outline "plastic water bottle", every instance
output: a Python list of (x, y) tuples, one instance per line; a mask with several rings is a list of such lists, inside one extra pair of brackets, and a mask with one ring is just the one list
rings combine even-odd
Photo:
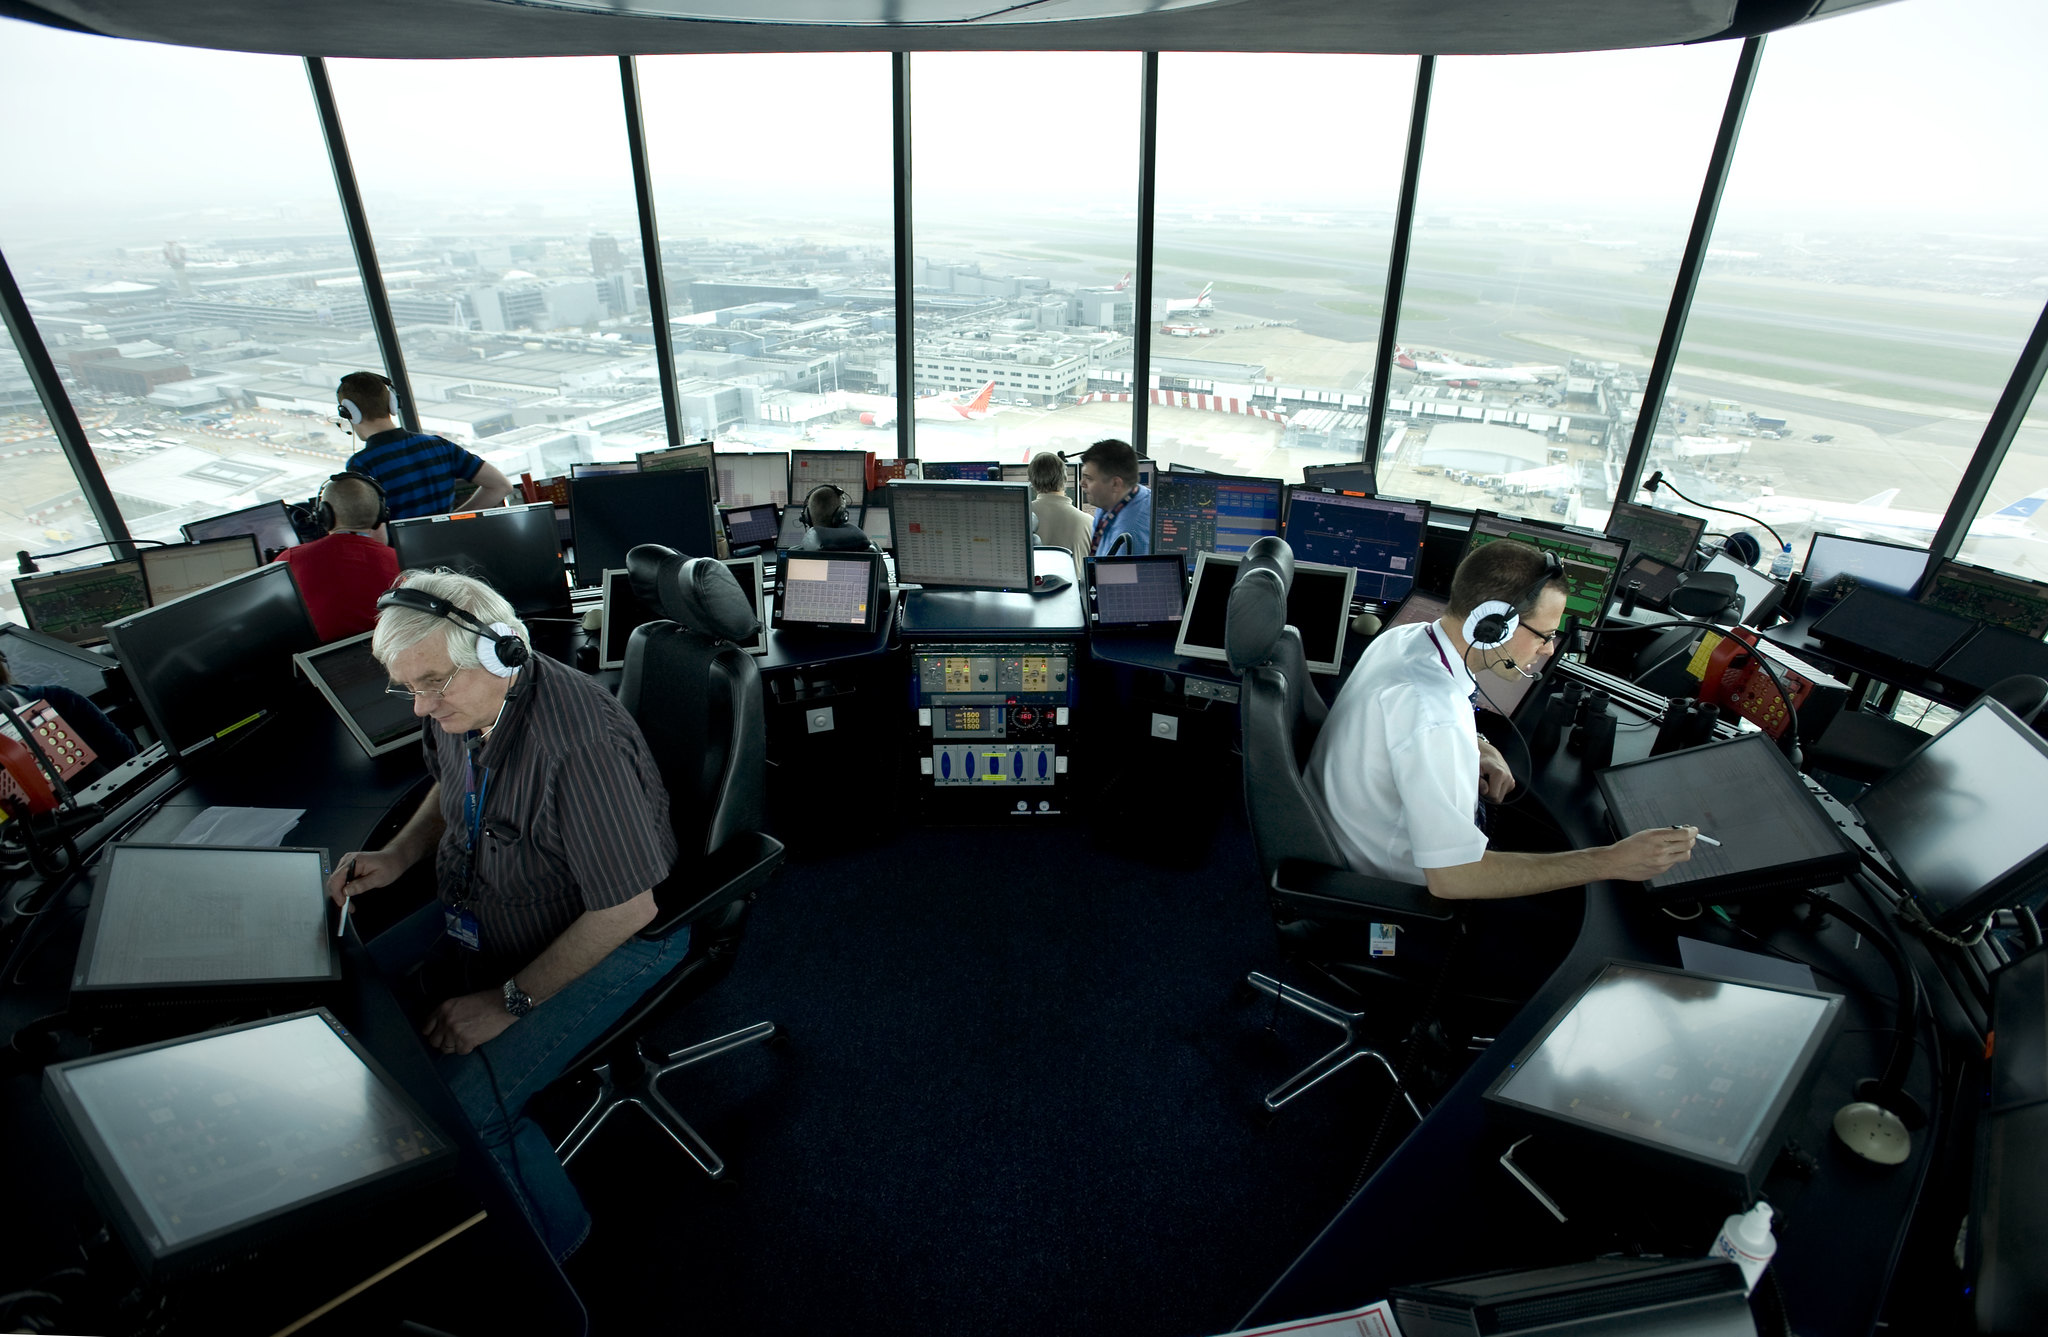
[(1753, 1291), (1764, 1270), (1775, 1255), (1777, 1244), (1771, 1226), (1773, 1210), (1769, 1204), (1760, 1202), (1746, 1213), (1727, 1216), (1708, 1256), (1727, 1258), (1737, 1263), (1744, 1277), (1746, 1293)]
[(1792, 574), (1793, 558), (1791, 544), (1785, 543), (1773, 558), (1768, 572), (1772, 579), (1782, 583)]

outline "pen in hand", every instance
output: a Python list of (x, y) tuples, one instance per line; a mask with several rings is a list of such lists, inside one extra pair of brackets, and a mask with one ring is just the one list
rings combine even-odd
[[(1694, 836), (1696, 840), (1711, 847), (1717, 848), (1721, 847), (1722, 842), (1695, 829)], [(1678, 830), (1688, 829), (1680, 824), (1672, 824), (1671, 829)]]
[(355, 858), (349, 860), (344, 879), (344, 895), (337, 923), (336, 938), (344, 938), (348, 921), (351, 898), (346, 891), (346, 885), (354, 880), (355, 872)]

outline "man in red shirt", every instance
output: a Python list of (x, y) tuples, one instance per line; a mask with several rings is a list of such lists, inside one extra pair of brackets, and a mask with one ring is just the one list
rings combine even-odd
[(394, 584), (400, 571), (396, 555), (386, 542), (384, 493), (375, 479), (355, 471), (330, 476), (320, 495), (317, 514), (328, 532), (325, 538), (284, 550), (276, 560), (289, 562), (322, 644), (371, 631), (377, 621), (376, 598)]

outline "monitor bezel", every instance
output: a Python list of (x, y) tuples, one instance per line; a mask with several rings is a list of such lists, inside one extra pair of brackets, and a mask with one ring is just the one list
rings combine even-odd
[(415, 715), (416, 726), (412, 731), (379, 745), (370, 738), (347, 708), (319, 670), (317, 661), (329, 654), (370, 640), (375, 634), (371, 631), (328, 643), (313, 650), (296, 653), (292, 657), (296, 671), (318, 691), (367, 755), (374, 758), (419, 743), (425, 727)]
[[(551, 599), (546, 608), (520, 613), (521, 618), (565, 617), (570, 615), (569, 566), (563, 561), (559, 533), (559, 524), (552, 501), (537, 502), (408, 518), (388, 522), (387, 542), (396, 555), (398, 534), (414, 530), (425, 532), (429, 525), (460, 523), (503, 523), (509, 516), (546, 510), (551, 527), (548, 532), (555, 534), (556, 562), (562, 573), (558, 599)], [(499, 590), (500, 595), (513, 602), (503, 591)]]
[[(1706, 517), (1623, 500), (1612, 503), (1607, 523), (1603, 530), (1607, 537), (1627, 542), (1632, 556), (1649, 556), (1683, 571), (1690, 570), (1707, 523)], [(1688, 523), (1692, 530), (1690, 540), (1684, 549), (1676, 558), (1670, 559), (1637, 548), (1633, 541), (1623, 536), (1615, 535), (1610, 528), (1623, 509), (1670, 517)]]
[(126, 998), (146, 995), (183, 996), (263, 990), (316, 989), (341, 983), (343, 975), (338, 941), (332, 934), (321, 933), (328, 968), (320, 974), (283, 977), (153, 981), (149, 982), (91, 983), (83, 978), (93, 964), (104, 913), (104, 893), (124, 850), (173, 850), (191, 852), (273, 853), (315, 856), (314, 892), (324, 905), (329, 852), (325, 847), (299, 846), (234, 846), (136, 841), (116, 841), (94, 867), (90, 903), (73, 970), (69, 993), (89, 999)]
[(743, 567), (752, 567), (753, 600), (758, 629), (754, 636), (747, 641), (738, 643), (740, 649), (752, 655), (765, 656), (768, 652), (767, 638), (770, 627), (768, 610), (767, 565), (765, 555), (755, 555), (721, 559), (723, 565), (736, 571)]
[[(1183, 616), (1175, 640), (1175, 654), (1183, 658), (1228, 663), (1227, 649), (1188, 644), (1187, 635), (1193, 625), (1192, 610), (1200, 590), (1203, 573), (1211, 563), (1227, 564), (1233, 569), (1232, 582), (1244, 555), (1202, 550), (1197, 559), (1183, 604)], [(1356, 568), (1297, 561), (1292, 566), (1296, 576), (1305, 571), (1343, 576), (1345, 596), (1337, 605), (1336, 659), (1328, 661), (1305, 659), (1306, 668), (1313, 674), (1335, 675), (1341, 672), (1347, 632), (1351, 621), (1351, 595), (1355, 586)]]
[[(881, 626), (883, 558), (879, 551), (843, 550), (791, 550), (781, 555), (777, 565), (775, 594), (770, 625), (777, 631), (822, 632), (862, 635), (871, 635)], [(868, 566), (868, 616), (865, 626), (845, 623), (790, 620), (785, 615), (785, 589), (788, 579), (789, 563), (794, 560), (861, 561)]]
[[(1936, 913), (1926, 902), (1925, 894), (1904, 874), (1878, 831), (1864, 821), (1864, 831), (1891, 863), (1899, 883), (1906, 887), (1913, 901), (1934, 927), (1945, 932), (1959, 931), (1997, 910), (2011, 908), (2048, 884), (2048, 840), (2036, 852), (1953, 907)], [(1990, 711), (2048, 762), (2048, 742), (2002, 703), (1987, 695), (1968, 706), (1946, 730), (1932, 735), (1850, 805), (1862, 819), (1862, 802), (1883, 790), (1931, 748), (1938, 745), (1949, 732), (1980, 711)]]
[(151, 606), (157, 606), (157, 593), (150, 581), (150, 565), (152, 557), (220, 544), (229, 544), (241, 540), (247, 540), (248, 550), (253, 558), (251, 566), (244, 571), (231, 573), (236, 576), (263, 564), (262, 551), (254, 534), (236, 534), (215, 539), (190, 541), (181, 544), (141, 547), (137, 549), (138, 560), (142, 563), (143, 576)]
[[(1924, 573), (1914, 597), (1916, 602), (1926, 602), (1935, 581), (1949, 573), (1966, 582), (1982, 579), (1985, 585), (1995, 589), (2001, 582), (2021, 586), (2044, 601), (2048, 601), (2048, 582), (2032, 580), (1994, 568), (1949, 558), (1935, 563)], [(2037, 641), (2048, 637), (2048, 613), (2034, 628), (2023, 630), (2003, 623), (1985, 622), (1987, 626), (1997, 626)], [(1951, 609), (1941, 608), (1946, 612), (1980, 622), (1985, 621)]]
[[(1165, 474), (1156, 476), (1149, 494), (1151, 504), (1150, 525), (1150, 551), (1156, 553), (1169, 550), (1163, 547), (1161, 537), (1162, 509), (1160, 503), (1160, 478), (1199, 480), (1213, 483), (1232, 484), (1248, 483), (1273, 486), (1275, 493), (1274, 538), (1284, 534), (1285, 514), (1291, 485), (1279, 478), (1234, 475), (1200, 471), (1176, 470), (1170, 468)], [(1170, 550), (1190, 553), (1216, 550), (1183, 548)]]
[[(1844, 1014), (1845, 999), (1840, 995), (1611, 957), (1596, 964), (1584, 982), (1486, 1086), (1482, 1099), (1490, 1106), (1515, 1118), (1562, 1131), (1574, 1140), (1610, 1138), (1625, 1145), (1633, 1155), (1660, 1161), (1688, 1176), (1729, 1187), (1739, 1183), (1745, 1192), (1754, 1190), (1768, 1171), (1785, 1139), (1785, 1120), (1794, 1103), (1805, 1097), (1818, 1073), (1820, 1052), (1832, 1041)], [(1505, 1089), (1595, 987), (1615, 969), (1669, 975), (1813, 999), (1823, 1004), (1821, 1014), (1802, 1044), (1789, 1073), (1765, 1108), (1750, 1145), (1733, 1161), (1718, 1160), (1689, 1149), (1538, 1106), (1505, 1094)]]
[[(1595, 625), (1604, 618), (1615, 597), (1615, 590), (1621, 574), (1629, 566), (1630, 546), (1628, 540), (1600, 532), (1519, 515), (1510, 515), (1487, 509), (1475, 509), (1466, 530), (1465, 556), (1471, 553), (1471, 538), (1477, 533), (1483, 517), (1510, 525), (1524, 525), (1554, 533), (1563, 540), (1590, 539), (1619, 545), (1619, 553), (1606, 581), (1603, 596), (1592, 620)], [(1515, 537), (1511, 535), (1488, 535), (1489, 542)]]
[[(1864, 546), (1888, 548), (1918, 554), (1922, 559), (1922, 572), (1901, 592), (1873, 586), (1882, 592), (1913, 600), (1926, 579), (1928, 562), (1932, 554), (1925, 548), (1903, 542), (1828, 531), (1816, 531), (1810, 535), (1806, 554), (1798, 569), (1804, 576), (1810, 571), (1814, 549), (1820, 539), (1831, 539)], [(1808, 604), (1820, 603), (1822, 609), (1833, 607), (1842, 600), (1826, 600), (1818, 596), (1818, 586), (1812, 584), (1809, 576)]]
[(1348, 492), (1344, 490), (1301, 484), (1288, 486), (1283, 497), (1282, 537), (1292, 549), (1296, 541), (1287, 533), (1294, 520), (1294, 504), (1297, 493), (1307, 493), (1318, 499), (1325, 497), (1347, 497), (1354, 501), (1363, 500), (1372, 503), (1371, 509), (1417, 507), (1421, 512), (1414, 557), (1414, 567), (1410, 577), (1410, 591), (1397, 600), (1371, 599), (1370, 604), (1381, 607), (1399, 606), (1418, 589), (1424, 551), (1427, 547), (1431, 505), (1426, 499), (1395, 498)]
[[(17, 602), (17, 607), (27, 621), (27, 629), (55, 641), (77, 648), (108, 642), (107, 622), (101, 622), (101, 635), (76, 641), (65, 641), (54, 633), (36, 625), (36, 619), (21, 596), (22, 587), (26, 584), (32, 587), (37, 583), (125, 566), (132, 566), (143, 595), (143, 606), (135, 612), (147, 611), (152, 606), (146, 574), (139, 557), (133, 558), (118, 558), (59, 570), (34, 572), (12, 578), (11, 583)], [(136, 614), (130, 613), (113, 620), (120, 621)]]
[[(1351, 492), (1355, 495), (1363, 495), (1378, 499), (1377, 472), (1372, 466), (1363, 462), (1351, 462), (1303, 466), (1301, 487), (1324, 488), (1340, 492)], [(1363, 471), (1370, 484), (1361, 494), (1350, 488), (1343, 488), (1315, 481), (1319, 475)]]
[[(18, 624), (0, 622), (0, 657), (4, 657), (8, 648), (7, 638), (17, 638), (42, 651), (74, 661), (81, 668), (100, 674), (100, 684), (93, 691), (80, 693), (91, 698), (106, 689), (106, 675), (109, 669), (118, 665), (118, 660), (112, 653), (102, 654)], [(10, 670), (19, 675), (20, 666), (10, 658)]]
[[(1185, 552), (1159, 554), (1100, 556), (1089, 556), (1085, 561), (1086, 593), (1090, 627), (1116, 631), (1152, 630), (1184, 626), (1190, 593), (1189, 572)], [(1099, 609), (1097, 571), (1102, 565), (1121, 566), (1164, 565), (1169, 562), (1174, 564), (1180, 595), (1180, 612), (1169, 621), (1119, 622), (1104, 622)]]
[[(280, 1219), (350, 1200), (372, 1200), (398, 1185), (441, 1178), (454, 1169), (461, 1146), (325, 1007), (317, 1007), (50, 1065), (45, 1071), (44, 1098), (95, 1199), (138, 1267), (151, 1277), (174, 1275), (206, 1259), (247, 1248), (278, 1229)], [(412, 1159), (163, 1249), (152, 1248), (148, 1241), (148, 1209), (135, 1197), (118, 1162), (71, 1083), (70, 1074), (75, 1069), (265, 1026), (281, 1025), (317, 1016), (365, 1067), (389, 1099), (400, 1105), (440, 1142), (438, 1149)]]
[[(581, 488), (581, 494), (587, 498), (593, 495), (601, 497), (613, 487), (622, 488), (630, 484), (614, 484), (600, 478), (571, 480), (571, 497), (572, 525), (577, 534), (576, 557), (571, 574), (579, 589), (597, 589), (601, 587), (605, 567), (593, 557), (587, 562), (584, 547), (587, 535), (583, 521), (578, 518), (578, 483), (598, 485), (596, 494)], [(652, 487), (670, 486), (661, 480), (684, 479), (703, 472), (699, 470), (667, 470), (648, 475), (632, 475), (637, 481), (629, 486)], [(686, 556), (715, 557), (721, 530), (715, 507), (707, 504), (705, 513), (706, 537), (711, 551), (682, 553)], [(653, 538), (641, 538), (621, 549), (620, 557), (638, 543), (655, 542)], [(582, 582), (586, 571), (594, 578), (587, 584)], [(647, 479), (657, 480), (648, 484)]]
[[(1031, 592), (1036, 538), (1032, 528), (1032, 509), (1033, 491), (1030, 485), (995, 481), (955, 480), (920, 480), (893, 480), (884, 492), (892, 517), (892, 551), (896, 553), (896, 578), (900, 583), (935, 590), (985, 590), (994, 592), (1025, 593)], [(956, 581), (931, 578), (927, 573), (905, 566), (901, 553), (901, 535), (895, 532), (894, 515), (900, 512), (899, 498), (915, 495), (917, 489), (947, 489), (952, 488), (994, 489), (997, 495), (1015, 497), (1025, 542), (1022, 583), (994, 584), (972, 580)]]

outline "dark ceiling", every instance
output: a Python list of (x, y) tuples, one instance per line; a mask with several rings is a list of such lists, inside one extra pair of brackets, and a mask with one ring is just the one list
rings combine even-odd
[(0, 0), (0, 14), (111, 36), (220, 49), (335, 57), (458, 58), (689, 52), (884, 50), (1166, 50), (1502, 54), (1638, 47), (1745, 36), (1881, 0), (348, 0)]

